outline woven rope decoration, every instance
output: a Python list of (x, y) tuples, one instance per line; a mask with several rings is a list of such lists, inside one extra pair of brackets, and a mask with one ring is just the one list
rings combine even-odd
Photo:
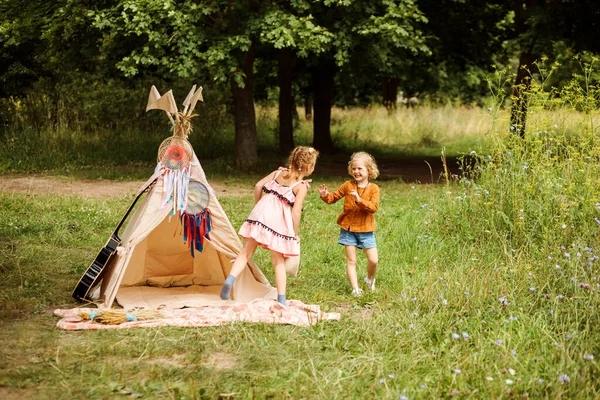
[(190, 135), (193, 129), (191, 122), (191, 119), (197, 116), (196, 114), (187, 115), (178, 111), (178, 115), (177, 122), (173, 126), (173, 136), (179, 137), (185, 139)]
[(181, 170), (187, 167), (191, 161), (192, 149), (191, 144), (185, 139), (180, 137), (172, 136), (163, 141), (160, 146), (158, 152), (158, 161), (162, 163), (164, 167), (173, 170)]

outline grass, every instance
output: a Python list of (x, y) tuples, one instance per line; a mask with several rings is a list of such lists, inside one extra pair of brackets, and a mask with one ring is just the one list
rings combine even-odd
[[(100, 200), (50, 196), (1, 195), (0, 236), (2, 240), (0, 299), (2, 320), (3, 362), (0, 367), (0, 392), (16, 398), (104, 398), (123, 395), (148, 398), (286, 398), (399, 398), (400, 394), (413, 398), (445, 397), (449, 395), (495, 397), (516, 396), (593, 398), (599, 394), (597, 362), (583, 360), (583, 354), (597, 354), (597, 314), (587, 307), (598, 305), (597, 291), (579, 289), (566, 278), (559, 278), (554, 270), (538, 274), (527, 254), (512, 252), (479, 237), (465, 242), (463, 235), (445, 226), (447, 219), (437, 215), (445, 200), (459, 193), (459, 185), (444, 186), (410, 185), (394, 181), (383, 181), (377, 236), (381, 260), (377, 292), (358, 299), (350, 297), (344, 271), (343, 250), (337, 245), (335, 220), (341, 205), (326, 206), (313, 189), (306, 202), (301, 233), (304, 242), (300, 276), (289, 279), (288, 296), (343, 314), (341, 320), (307, 328), (258, 324), (238, 324), (202, 329), (160, 328), (107, 332), (64, 332), (54, 328), (53, 308), (75, 306), (69, 294), (89, 260), (102, 245), (127, 204), (127, 199)], [(221, 202), (233, 225), (238, 226), (252, 205), (252, 198), (222, 197)], [(258, 251), (254, 258), (272, 282), (268, 252)], [(581, 274), (578, 264), (562, 266), (567, 276)], [(571, 383), (561, 384), (558, 377), (567, 373)], [(332, 178), (323, 181), (332, 187), (342, 182)], [(365, 271), (365, 258), (361, 255), (361, 276)]]
[[(299, 277), (289, 279), (288, 296), (341, 314), (341, 320), (304, 327), (241, 323), (201, 329), (157, 328), (123, 331), (69, 332), (57, 330), (52, 309), (73, 306), (71, 290), (126, 208), (130, 198), (96, 199), (47, 195), (0, 194), (0, 310), (3, 347), (0, 368), (0, 394), (4, 398), (112, 398), (125, 396), (161, 399), (266, 398), (497, 398), (600, 398), (598, 325), (600, 234), (600, 149), (597, 138), (598, 111), (584, 107), (598, 91), (581, 92), (574, 86), (549, 108), (547, 95), (533, 85), (526, 139), (506, 135), (505, 111), (492, 107), (493, 120), (485, 140), (476, 140), (462, 174), (440, 185), (407, 184), (397, 180), (381, 180), (381, 207), (376, 215), (380, 264), (377, 280), (378, 291), (353, 299), (345, 275), (343, 250), (336, 242), (338, 229), (335, 223), (342, 204), (328, 205), (319, 200), (316, 188), (320, 182), (336, 188), (345, 178), (317, 175), (305, 203), (301, 228), (302, 262)], [(361, 147), (385, 152), (392, 143), (401, 143), (393, 150), (401, 154), (419, 139), (385, 138), (395, 134), (396, 117), (378, 114), (382, 110), (342, 111), (345, 123), (335, 125), (337, 140), (351, 148)], [(258, 177), (257, 172), (237, 174), (225, 168), (227, 161), (218, 158), (204, 166), (209, 180), (251, 187)], [(236, 228), (252, 208), (252, 197), (221, 197), (223, 208)], [(446, 140), (434, 137), (436, 145), (461, 141), (453, 127), (469, 125), (459, 109), (454, 123), (447, 122)], [(267, 251), (258, 251), (254, 258), (272, 283), (273, 275)], [(434, 110), (425, 111), (412, 126), (428, 126), (436, 121)], [(359, 255), (359, 277), (364, 276), (366, 259)], [(358, 131), (354, 145), (348, 135)], [(442, 122), (452, 114), (443, 110)]]

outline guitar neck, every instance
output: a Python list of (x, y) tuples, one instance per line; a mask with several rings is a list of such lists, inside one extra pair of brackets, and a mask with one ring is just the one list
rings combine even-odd
[(153, 180), (142, 190), (140, 192), (136, 197), (119, 223), (116, 228), (111, 237), (115, 239), (119, 242), (121, 242), (121, 240), (119, 236), (119, 231), (126, 220), (128, 216), (133, 209), (135, 205), (142, 195), (145, 193), (154, 185), (158, 178), (156, 178)]

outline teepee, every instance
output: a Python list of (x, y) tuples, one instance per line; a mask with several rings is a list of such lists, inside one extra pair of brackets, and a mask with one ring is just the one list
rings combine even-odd
[[(94, 300), (100, 300), (103, 307), (111, 307), (115, 301), (125, 308), (142, 307), (154, 308), (163, 307), (175, 308), (225, 304), (219, 297), (219, 291), (232, 266), (233, 261), (243, 245), (221, 206), (187, 138), (191, 130), (190, 120), (197, 101), (202, 99), (202, 89), (194, 86), (184, 101), (184, 111), (178, 111), (171, 90), (161, 96), (155, 86), (151, 89), (147, 109), (159, 109), (165, 111), (173, 126), (173, 135), (162, 143), (159, 149), (158, 162), (154, 175), (137, 192), (141, 202), (127, 221), (115, 252), (103, 271), (101, 280), (90, 296)], [(232, 292), (233, 301), (249, 301), (257, 299), (276, 299), (276, 292), (256, 264), (250, 261), (237, 279)]]

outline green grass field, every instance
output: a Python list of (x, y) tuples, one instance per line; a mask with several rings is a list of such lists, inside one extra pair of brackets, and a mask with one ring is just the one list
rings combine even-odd
[[(534, 114), (529, 123), (527, 139), (508, 138), (501, 128), (489, 132), (484, 146), (473, 146), (472, 162), (464, 167), (465, 174), (438, 185), (407, 184), (397, 180), (381, 180), (381, 206), (376, 215), (380, 265), (377, 280), (377, 292), (353, 299), (345, 275), (343, 250), (336, 242), (338, 229), (335, 223), (342, 204), (327, 206), (318, 197), (317, 184), (340, 185), (346, 177), (316, 176), (304, 208), (301, 232), (303, 253), (300, 275), (288, 280), (288, 297), (341, 313), (341, 321), (325, 321), (309, 328), (241, 323), (209, 328), (158, 328), (112, 331), (67, 332), (57, 329), (53, 309), (75, 306), (70, 292), (120, 218), (132, 198), (94, 199), (53, 195), (0, 194), (0, 311), (1, 327), (0, 398), (103, 398), (141, 397), (150, 399), (281, 398), (357, 399), (472, 398), (598, 398), (600, 394), (598, 359), (600, 355), (598, 253), (600, 246), (600, 149), (596, 131), (597, 113), (557, 112)], [(209, 180), (252, 186), (260, 175), (238, 173), (215, 162), (206, 171)], [(236, 229), (252, 208), (252, 197), (221, 197), (222, 206)], [(273, 274), (267, 252), (260, 250), (254, 259), (272, 282)], [(372, 146), (360, 140), (353, 145), (343, 140), (348, 149), (363, 147), (373, 151), (387, 146), (383, 141)], [(365, 275), (365, 257), (360, 255), (359, 278)], [(345, 132), (361, 131), (343, 124)]]
[[(1, 302), (3, 361), (1, 365), (0, 392), (15, 398), (105, 398), (127, 396), (150, 398), (395, 398), (427, 398), (452, 396), (481, 398), (513, 396), (591, 398), (599, 396), (597, 361), (585, 359), (598, 352), (598, 298), (595, 273), (553, 251), (555, 259), (537, 267), (538, 258), (523, 249), (504, 248), (505, 243), (452, 233), (462, 227), (459, 215), (441, 215), (442, 203), (462, 192), (455, 186), (410, 185), (387, 180), (379, 183), (382, 190), (381, 208), (377, 214), (380, 263), (377, 293), (353, 299), (345, 276), (343, 250), (336, 244), (337, 228), (334, 221), (341, 207), (324, 205), (314, 189), (307, 200), (302, 224), (303, 252), (300, 276), (289, 279), (288, 297), (343, 314), (340, 321), (323, 322), (310, 328), (256, 324), (238, 324), (202, 329), (162, 328), (97, 332), (67, 332), (56, 329), (52, 309), (75, 306), (69, 293), (125, 208), (129, 199), (95, 200), (52, 196), (1, 195)], [(252, 208), (252, 198), (220, 198), (234, 226), (239, 226), (245, 215), (235, 210)], [(267, 251), (259, 251), (254, 258), (272, 282), (272, 272)], [(583, 280), (593, 286), (588, 290), (576, 287)], [(586, 258), (594, 257), (594, 251), (578, 250)], [(365, 274), (364, 255), (359, 270)], [(560, 383), (564, 373), (571, 382)]]

